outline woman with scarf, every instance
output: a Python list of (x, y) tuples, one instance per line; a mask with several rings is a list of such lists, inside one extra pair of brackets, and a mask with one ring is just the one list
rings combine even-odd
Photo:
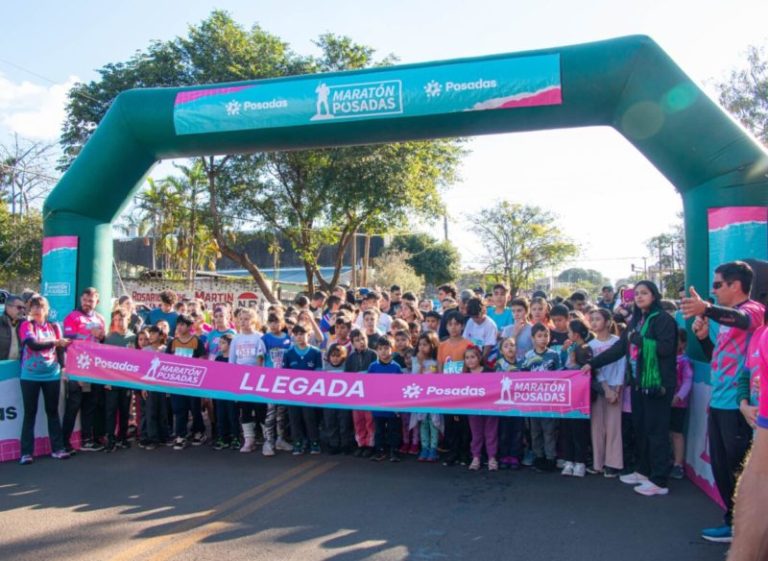
[(627, 328), (620, 339), (611, 347), (591, 360), (582, 370), (588, 371), (597, 369), (627, 356), (631, 366), (629, 377), (633, 422), (635, 428), (638, 459), (637, 471), (620, 478), (623, 483), (634, 485), (637, 493), (647, 496), (668, 494), (669, 454), (669, 430), (672, 400), (676, 384), (677, 327), (674, 318), (661, 309), (661, 293), (652, 281), (640, 281), (635, 288), (634, 300), (635, 306)]

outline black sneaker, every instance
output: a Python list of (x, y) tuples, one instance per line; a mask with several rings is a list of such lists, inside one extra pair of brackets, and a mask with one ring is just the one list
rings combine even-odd
[(371, 447), (363, 447), (363, 450), (361, 454), (361, 457), (367, 459), (373, 456), (375, 450)]
[(197, 432), (199, 433), (194, 433), (190, 441), (193, 447), (194, 446), (199, 446), (203, 444), (206, 440), (207, 439), (205, 433), (203, 433)]
[(383, 460), (387, 459), (387, 455), (382, 451), (377, 451), (370, 457), (371, 461), (378, 462), (385, 461)]
[(90, 441), (86, 441), (81, 447), (81, 451), (86, 452), (99, 452), (104, 450), (104, 446), (98, 442)]
[(77, 451), (76, 449), (70, 446), (66, 446), (65, 449), (66, 452), (71, 456), (72, 456), (76, 455)]
[(224, 440), (220, 438), (218, 439), (217, 439), (213, 445), (213, 450), (214, 450), (218, 451), (223, 450), (229, 447), (229, 444), (224, 441)]
[(603, 476), (606, 478), (615, 478), (619, 476), (619, 471), (618, 469), (607, 466), (605, 466), (603, 472)]
[(138, 443), (139, 448), (144, 449), (150, 444), (150, 441), (146, 439), (140, 439)]
[(131, 445), (128, 439), (123, 439), (117, 442), (117, 446), (122, 449), (130, 449)]
[(232, 450), (239, 451), (242, 445), (241, 442), (239, 438), (235, 437), (236, 438), (233, 438), (230, 444), (230, 449)]
[(143, 447), (143, 449), (151, 451), (156, 449), (157, 445), (156, 443), (149, 441), (151, 442), (147, 442)]
[(389, 455), (389, 462), (394, 463), (398, 463), (402, 460), (401, 459), (399, 455), (397, 451), (391, 451)]
[(365, 450), (366, 449), (362, 447), (358, 447), (353, 454), (354, 457), (362, 457)]
[(179, 437), (177, 437), (174, 442), (173, 445), (173, 450), (183, 450), (188, 446), (188, 442), (185, 438)]
[(106, 447), (103, 448), (105, 452), (110, 453), (115, 452), (118, 448), (116, 443), (113, 441), (109, 441), (106, 446)]

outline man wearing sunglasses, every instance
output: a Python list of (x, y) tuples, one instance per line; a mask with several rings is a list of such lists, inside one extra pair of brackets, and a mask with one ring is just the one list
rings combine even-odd
[(20, 348), (17, 330), (20, 323), (24, 318), (26, 309), (23, 301), (17, 296), (8, 296), (6, 300), (4, 313), (0, 316), (0, 360), (17, 360), (20, 356)]
[[(686, 319), (696, 317), (692, 327), (706, 357), (711, 360), (711, 394), (708, 419), (709, 451), (713, 475), (720, 495), (727, 508), (723, 526), (702, 530), (702, 537), (709, 541), (727, 543), (732, 542), (733, 500), (736, 480), (751, 442), (753, 428), (739, 411), (738, 388), (738, 375), (744, 369), (748, 346), (752, 334), (763, 325), (765, 310), (763, 305), (749, 298), (754, 272), (746, 262), (734, 261), (716, 267), (712, 291), (717, 300), (717, 305), (711, 304), (700, 297), (692, 286), (689, 290), (690, 296), (682, 299), (681, 308)], [(709, 336), (709, 320), (720, 325), (714, 345)]]

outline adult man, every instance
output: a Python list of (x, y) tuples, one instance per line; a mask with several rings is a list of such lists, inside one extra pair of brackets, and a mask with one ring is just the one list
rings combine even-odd
[(390, 298), (390, 306), (388, 312), (391, 316), (396, 316), (398, 310), (401, 304), (402, 295), (402, 291), (400, 285), (392, 285), (389, 292)]
[(739, 479), (735, 509), (735, 533), (732, 546), (727, 561), (750, 561), (768, 559), (768, 519), (763, 511), (768, 500), (768, 378), (765, 374), (768, 370), (768, 337), (764, 333), (758, 347), (760, 360), (759, 373), (760, 388), (759, 393), (760, 399), (756, 422), (756, 429), (754, 443), (742, 475)]
[(585, 314), (588, 304), (587, 297), (585, 293), (581, 291), (576, 291), (568, 298), (573, 305), (574, 310)]
[(615, 306), (615, 293), (613, 287), (608, 285), (602, 287), (601, 292), (601, 299), (597, 301), (597, 306), (605, 309), (611, 312)]
[(310, 310), (317, 321), (322, 318), (323, 307), (327, 297), (323, 291), (315, 291), (310, 300)]
[(4, 313), (0, 317), (0, 360), (16, 360), (20, 358), (21, 349), (18, 334), (18, 327), (25, 315), (26, 307), (20, 297), (11, 295), (6, 298)]
[[(733, 497), (737, 476), (751, 441), (752, 430), (740, 412), (738, 400), (738, 375), (744, 367), (748, 344), (752, 333), (763, 324), (764, 306), (748, 298), (753, 278), (753, 272), (749, 265), (741, 261), (733, 261), (716, 267), (712, 290), (719, 305), (713, 305), (701, 298), (692, 286), (689, 290), (690, 296), (682, 299), (681, 308), (686, 319), (696, 317), (693, 326), (693, 330), (706, 356), (711, 359), (711, 378), (712, 388), (708, 421), (709, 450), (713, 475), (720, 495), (727, 508), (723, 526), (702, 530), (702, 537), (709, 541), (728, 543), (732, 538)], [(709, 335), (709, 319), (720, 325), (714, 348)]]
[[(99, 439), (105, 435), (105, 417), (103, 385), (68, 381), (65, 410), (62, 425), (65, 448), (71, 453), (70, 439), (78, 412), (81, 412), (81, 432), (83, 443), (81, 447), (82, 451), (100, 451), (104, 449)], [(96, 288), (90, 287), (82, 291), (79, 308), (68, 314), (64, 321), (64, 335), (66, 339), (101, 343), (104, 339), (106, 327), (104, 317), (95, 310), (99, 300), (99, 294)]]

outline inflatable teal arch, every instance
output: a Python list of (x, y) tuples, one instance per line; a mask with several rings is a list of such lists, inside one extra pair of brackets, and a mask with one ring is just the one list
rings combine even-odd
[(687, 247), (687, 280), (701, 287), (708, 285), (708, 208), (764, 206), (768, 205), (768, 153), (705, 94), (682, 71), (648, 36), (631, 36), (587, 44), (502, 55), (345, 72), (183, 88), (129, 90), (118, 96), (82, 151), (45, 202), (44, 235), (78, 237), (75, 293), (94, 285), (104, 295), (112, 294), (112, 224), (158, 160), (195, 156), (296, 149), (589, 126), (612, 126), (636, 147), (671, 182), (683, 198)]

